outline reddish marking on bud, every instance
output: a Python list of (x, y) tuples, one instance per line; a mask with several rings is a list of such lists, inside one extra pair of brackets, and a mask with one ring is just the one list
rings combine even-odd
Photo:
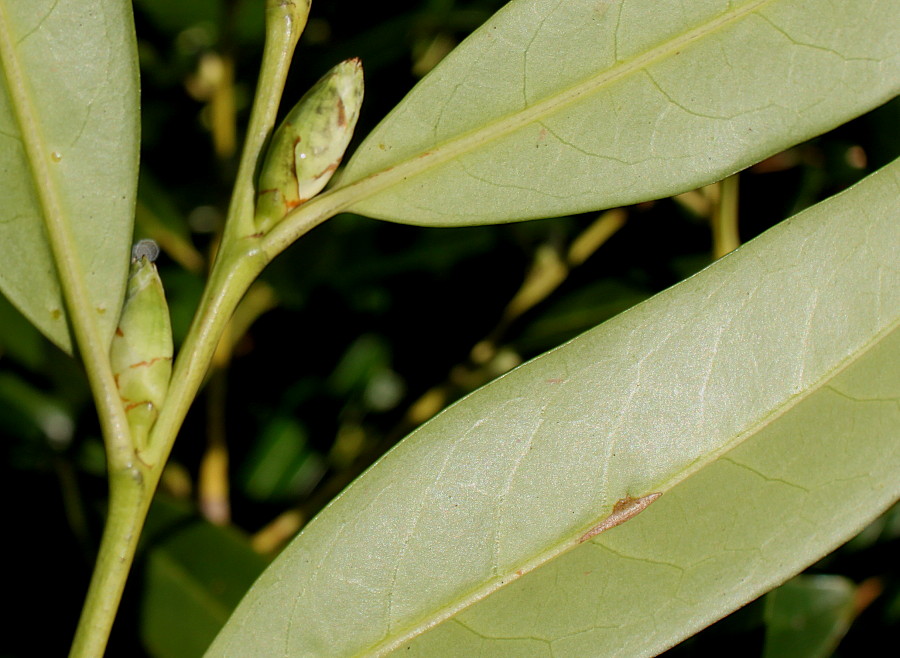
[[(297, 160), (296, 156), (290, 158), (289, 165), (290, 176), (295, 182), (298, 178), (297, 165)], [(296, 154), (296, 150), (298, 146), (302, 141), (302, 137), (298, 135), (293, 141), (293, 145), (291, 151), (292, 154)]]
[(122, 331), (121, 327), (117, 327), (115, 332), (117, 336), (123, 337), (124, 335), (123, 331)]
[(624, 498), (617, 501), (611, 514), (600, 523), (592, 528), (578, 539), (580, 544), (607, 530), (621, 524), (637, 515), (663, 494), (660, 492), (655, 492), (643, 497), (635, 499), (630, 496)]
[(337, 122), (339, 127), (344, 128), (347, 124), (347, 118), (345, 105), (342, 99), (339, 96), (337, 100), (338, 108), (338, 113)]
[(336, 170), (342, 158), (338, 158), (337, 160), (327, 166), (318, 173), (313, 176), (313, 180), (317, 180), (327, 175), (330, 177)]
[(132, 364), (127, 367), (131, 368), (135, 368), (147, 366), (151, 366), (159, 361), (171, 361), (173, 357), (155, 357), (155, 358), (148, 360), (137, 362)]

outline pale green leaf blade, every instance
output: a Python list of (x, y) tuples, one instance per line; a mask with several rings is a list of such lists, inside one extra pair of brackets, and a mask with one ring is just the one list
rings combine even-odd
[[(551, 655), (654, 656), (776, 585), (852, 535), (900, 495), (897, 400), (900, 396), (900, 334), (897, 330), (826, 385), (827, 389), (791, 409), (784, 417), (675, 488), (638, 517), (532, 573), (406, 646), (404, 656), (465, 655), (516, 656)], [(873, 387), (870, 380), (883, 372), (888, 375)]]
[(687, 3), (680, 0), (518, 0), (510, 3), (452, 53), (413, 90), (364, 141), (348, 165), (340, 184), (358, 181), (363, 199), (350, 209), (372, 217), (421, 225), (479, 224), (562, 215), (659, 198), (719, 180), (789, 146), (834, 127), (888, 100), (900, 90), (900, 5), (894, 0), (863, 0), (851, 3), (826, 0), (711, 0)]
[[(848, 191), (777, 226), (695, 276), (514, 371), (464, 399), (410, 435), (312, 521), (253, 587), (210, 650), (212, 656), (377, 654), (403, 646), (405, 655), (488, 655), (645, 655), (657, 652), (776, 585), (846, 539), (900, 496), (900, 267), (896, 200), (900, 184), (899, 160)], [(617, 500), (662, 492), (662, 496), (633, 519), (582, 544), (585, 534), (608, 516)]]
[[(68, 352), (73, 348), (57, 276), (44, 227), (41, 188), (57, 198), (74, 239), (71, 249), (77, 251), (103, 334), (110, 339), (117, 322), (127, 271), (137, 180), (139, 128), (136, 43), (130, 3), (113, 0), (36, 0), (32, 1), (0, 0), (0, 31), (6, 43), (0, 53), (0, 271), (0, 289), (44, 334)], [(39, 156), (39, 163), (29, 153), (29, 144)], [(31, 122), (32, 130), (23, 127), (23, 122)]]

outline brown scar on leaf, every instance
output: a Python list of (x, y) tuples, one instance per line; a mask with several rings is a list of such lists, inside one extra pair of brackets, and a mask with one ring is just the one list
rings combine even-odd
[(660, 492), (655, 492), (640, 498), (633, 498), (629, 496), (619, 500), (615, 504), (612, 513), (597, 525), (592, 528), (579, 538), (579, 543), (582, 543), (605, 531), (621, 524), (627, 521), (635, 516), (645, 509), (653, 502), (663, 494)]

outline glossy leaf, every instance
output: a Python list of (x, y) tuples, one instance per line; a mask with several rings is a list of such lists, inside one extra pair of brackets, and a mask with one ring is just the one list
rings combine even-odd
[(896, 35), (900, 25), (900, 6), (893, 0), (865, 0), (851, 4), (826, 0), (714, 0), (686, 3), (679, 0), (519, 0), (509, 3), (430, 73), (366, 139), (350, 162), (340, 183), (345, 184), (376, 175), (364, 184), (367, 196), (351, 210), (376, 218), (421, 225), (479, 224), (563, 215), (664, 197), (719, 180), (791, 145), (828, 130), (888, 100), (900, 91), (900, 63)]
[[(402, 646), (404, 655), (649, 655), (660, 651), (778, 584), (847, 539), (900, 496), (900, 332), (900, 279), (896, 200), (900, 179), (900, 160), (850, 190), (779, 225), (693, 277), (475, 392), (418, 429), (347, 489), (303, 531), (253, 587), (211, 649), (212, 656), (381, 654)], [(656, 493), (663, 495), (630, 521), (581, 543), (621, 500)]]
[(47, 199), (54, 198), (60, 215), (70, 228), (75, 243), (69, 247), (77, 252), (103, 332), (111, 339), (124, 291), (136, 193), (139, 131), (136, 45), (130, 3), (108, 0), (85, 2), (74, 0), (35, 0), (31, 2), (0, 0), (0, 80), (0, 284), (0, 290), (50, 339), (70, 353), (72, 346), (64, 306), (44, 227)]
[(252, 550), (247, 539), (230, 529), (215, 526), (192, 516), (187, 505), (159, 497), (154, 503), (147, 529), (148, 548), (141, 592), (141, 633), (146, 649), (156, 658), (189, 658), (202, 654), (239, 600), (240, 594), (266, 566), (267, 560)]
[(823, 575), (807, 576), (801, 575), (766, 595), (766, 641), (763, 658), (824, 658), (832, 654), (836, 646), (848, 629), (855, 614), (856, 585), (848, 579), (840, 576)]

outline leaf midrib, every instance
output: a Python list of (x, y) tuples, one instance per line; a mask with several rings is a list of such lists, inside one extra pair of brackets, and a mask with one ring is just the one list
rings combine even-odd
[(58, 280), (81, 275), (71, 258), (60, 259), (57, 243), (61, 240), (72, 245), (72, 236), (68, 229), (69, 223), (61, 201), (59, 192), (51, 177), (47, 161), (49, 150), (37, 121), (38, 114), (31, 93), (25, 80), (17, 50), (22, 40), (13, 38), (5, 4), (0, 1), (0, 57), (10, 104), (30, 172), (50, 246)]
[[(668, 492), (692, 475), (714, 463), (748, 439), (757, 435), (765, 428), (818, 392), (827, 388), (829, 384), (845, 370), (857, 362), (900, 327), (900, 319), (896, 319), (857, 349), (853, 351), (800, 393), (792, 396), (772, 408), (770, 412), (715, 450), (704, 454), (688, 467), (679, 471), (674, 477), (655, 489), (660, 492)], [(406, 631), (385, 639), (370, 649), (360, 653), (360, 656), (386, 656), (415, 637), (446, 621), (524, 575), (540, 567), (581, 544), (579, 533), (572, 535), (572, 539), (560, 543), (530, 559), (514, 571), (493, 577), (481, 587), (431, 615), (427, 615), (418, 623), (408, 627)], [(644, 495), (651, 492), (631, 492), (635, 495)]]
[[(112, 464), (129, 464), (132, 456), (128, 426), (116, 384), (109, 363), (109, 343), (100, 327), (73, 232), (73, 219), (62, 201), (62, 196), (48, 165), (50, 152), (39, 125), (35, 103), (26, 81), (17, 51), (20, 41), (13, 41), (6, 3), (0, 0), (0, 58), (13, 115), (21, 133), (21, 139), (37, 196), (51, 254), (69, 323), (85, 368), (98, 411)], [(55, 5), (49, 12), (57, 10), (59, 6)]]
[(679, 35), (639, 55), (589, 77), (585, 80), (520, 110), (495, 119), (483, 126), (448, 139), (435, 146), (334, 190), (335, 194), (345, 191), (353, 195), (346, 205), (358, 203), (393, 185), (424, 173), (448, 161), (480, 148), (538, 120), (551, 116), (565, 108), (603, 90), (607, 87), (647, 68), (650, 64), (674, 55), (689, 44), (709, 34), (725, 28), (758, 11), (777, 0), (752, 0), (740, 8), (722, 14), (700, 26)]

